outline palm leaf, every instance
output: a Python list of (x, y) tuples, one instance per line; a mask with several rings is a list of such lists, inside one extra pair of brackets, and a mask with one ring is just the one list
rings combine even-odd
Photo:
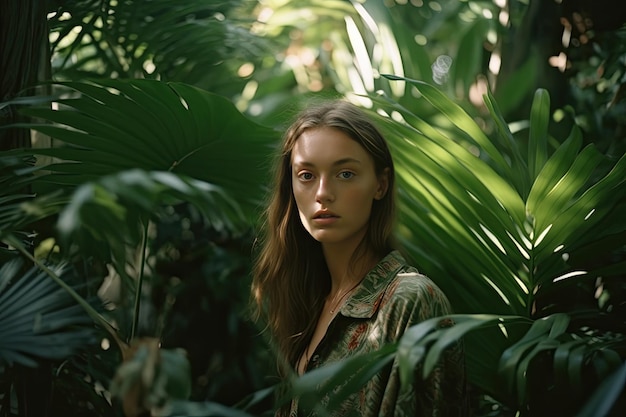
[(253, 216), (265, 192), (258, 185), (267, 174), (267, 164), (272, 145), (278, 134), (245, 118), (228, 100), (196, 88), (182, 84), (168, 84), (156, 81), (140, 80), (129, 81), (109, 80), (96, 83), (62, 83), (76, 92), (80, 93), (80, 97), (58, 100), (64, 106), (58, 110), (43, 108), (29, 108), (24, 112), (55, 124), (33, 124), (27, 126), (60, 140), (68, 146), (32, 151), (59, 159), (63, 162), (48, 167), (52, 174), (42, 179), (39, 184), (77, 184), (114, 172), (137, 168), (152, 171), (169, 171), (208, 182), (226, 189), (241, 206), (246, 216)]
[(57, 214), (67, 200), (60, 193), (56, 192), (39, 197), (36, 204), (34, 203), (36, 196), (32, 191), (32, 187), (38, 178), (37, 174), (38, 168), (33, 166), (35, 157), (27, 151), (16, 150), (0, 152), (0, 183), (2, 187), (0, 194), (0, 239), (4, 244), (0, 246), (0, 261), (11, 260), (15, 255), (14, 251), (4, 248), (11, 248), (15, 244), (7, 244), (7, 239), (16, 239), (19, 246), (28, 247), (32, 246), (35, 236), (30, 226), (39, 221)]
[[(23, 263), (18, 257), (0, 266), (0, 364), (7, 365), (19, 364), (27, 366), (36, 366), (37, 360), (44, 359), (60, 360), (66, 358), (88, 344), (94, 342), (94, 334), (90, 327), (93, 322), (67, 292), (48, 277), (46, 273), (34, 267), (21, 276)], [(62, 270), (56, 271), (61, 274)]]
[[(520, 297), (519, 283), (514, 280), (506, 281), (510, 286), (500, 285), (494, 288), (494, 282), (500, 277), (516, 277), (517, 265), (512, 260), (511, 253), (520, 256), (518, 240), (512, 240), (506, 232), (514, 229), (525, 220), (523, 202), (513, 188), (499, 177), (486, 163), (472, 155), (452, 139), (427, 129), (417, 116), (406, 112), (403, 107), (393, 106), (394, 110), (403, 112), (407, 125), (383, 120), (396, 160), (400, 201), (400, 236), (403, 244), (412, 250), (417, 250), (415, 242), (425, 241), (431, 242), (417, 258), (426, 262), (428, 257), (440, 259), (432, 268), (457, 269), (456, 275), (466, 275), (468, 270), (477, 272), (478, 278), (463, 292), (463, 302), (477, 308), (488, 299), (492, 300), (490, 311), (505, 313), (523, 314), (528, 307), (526, 297)], [(453, 282), (440, 281), (445, 293), (453, 296), (467, 281), (460, 280), (454, 283), (454, 289), (444, 288)], [(445, 262), (446, 257), (452, 252), (463, 258), (462, 262)], [(440, 273), (433, 273), (425, 262), (422, 267), (428, 274), (436, 278)], [(481, 257), (472, 256), (474, 252), (489, 252)]]
[[(567, 141), (549, 158), (537, 177), (526, 202), (506, 177), (506, 169), (492, 170), (488, 163), (479, 159), (442, 132), (430, 128), (417, 116), (391, 101), (376, 100), (378, 106), (401, 114), (406, 123), (397, 123), (382, 119), (396, 155), (401, 202), (401, 241), (417, 253), (420, 249), (414, 242), (421, 240), (430, 242), (419, 255), (428, 252), (424, 269), (429, 275), (462, 277), (450, 285), (444, 280), (440, 281), (446, 292), (456, 300), (454, 293), (463, 287), (462, 305), (479, 305), (481, 301), (472, 299), (472, 293), (484, 294), (485, 283), (492, 287), (514, 314), (524, 314), (532, 305), (531, 291), (539, 284), (544, 284), (571, 271), (558, 251), (583, 244), (586, 231), (603, 220), (624, 197), (626, 190), (624, 183), (626, 158), (622, 158), (607, 174), (590, 184), (590, 177), (602, 158), (595, 148), (588, 147), (580, 152), (575, 151), (579, 136), (576, 127)], [(407, 80), (415, 85), (427, 100), (431, 100), (438, 109), (463, 129), (473, 121), (461, 115), (461, 110), (438, 92), (423, 83)], [(473, 284), (465, 286), (469, 270), (474, 277)], [(456, 258), (453, 263), (446, 260), (451, 252)], [(489, 140), (483, 137), (475, 144), (480, 145)], [(537, 105), (544, 112), (549, 111), (546, 105)], [(545, 101), (542, 95), (538, 95), (539, 102)], [(545, 135), (544, 128), (536, 134)], [(495, 113), (494, 118), (501, 119), (501, 115)]]
[(550, 98), (548, 92), (542, 89), (536, 91), (535, 96), (531, 110), (528, 154), (529, 162), (529, 169), (532, 178), (536, 178), (546, 161), (548, 156), (547, 151), (548, 129), (550, 114)]
[(349, 358), (317, 369), (295, 378), (291, 382), (289, 392), (283, 397), (282, 401), (295, 397), (299, 397), (299, 404), (303, 409), (312, 410), (321, 408), (320, 401), (326, 396), (330, 396), (326, 411), (331, 411), (351, 394), (360, 388), (387, 364), (393, 360), (396, 344), (389, 344), (374, 352)]
[(436, 109), (454, 125), (458, 128), (457, 132), (480, 147), (481, 151), (485, 152), (488, 157), (492, 159), (494, 164), (506, 179), (511, 179), (512, 175), (509, 164), (505, 160), (502, 155), (472, 118), (458, 105), (454, 103), (438, 89), (431, 85), (422, 81), (400, 77), (393, 75), (385, 75), (385, 77), (394, 80), (404, 80), (410, 83), (417, 88), (432, 105)]
[[(397, 354), (402, 384), (411, 383), (416, 365), (423, 363), (422, 378), (427, 377), (448, 347), (460, 340), (467, 339), (472, 334), (490, 328), (504, 334), (504, 338), (489, 337), (488, 344), (496, 347), (499, 361), (494, 379), (489, 382), (489, 375), (495, 369), (477, 367), (474, 363), (468, 363), (468, 369), (481, 369), (481, 374), (468, 374), (470, 381), (503, 400), (512, 393), (516, 404), (526, 404), (527, 382), (530, 364), (542, 353), (548, 353), (553, 359), (553, 368), (550, 373), (562, 384), (557, 388), (578, 395), (584, 395), (585, 385), (582, 381), (583, 368), (591, 356), (597, 361), (594, 371), (586, 369), (586, 376), (601, 380), (621, 365), (623, 361), (613, 348), (623, 344), (626, 338), (622, 335), (601, 338), (579, 332), (573, 333), (568, 331), (570, 316), (560, 313), (533, 321), (525, 317), (486, 315), (452, 315), (447, 317), (455, 323), (453, 326), (442, 328), (439, 324), (443, 318), (433, 318), (412, 327), (404, 334), (398, 345)], [(485, 360), (485, 355), (480, 353), (485, 348), (481, 345), (466, 343), (468, 360)], [(518, 336), (521, 329), (522, 337)]]
[(210, 85), (222, 90), (227, 84), (243, 85), (244, 80), (230, 76), (239, 64), (261, 55), (267, 44), (266, 40), (250, 32), (251, 21), (236, 18), (235, 13), (246, 4), (241, 1), (205, 1), (197, 0), (174, 4), (166, 0), (157, 0), (147, 3), (140, 1), (128, 1), (122, 2), (108, 1), (66, 1), (50, 14), (49, 23), (53, 37), (51, 45), (55, 58), (55, 72), (59, 79), (110, 78), (157, 78), (169, 81), (180, 81), (198, 85)]
[[(413, 378), (413, 370), (419, 363), (423, 363), (422, 377), (426, 378), (434, 368), (444, 351), (453, 344), (464, 338), (469, 334), (490, 326), (505, 335), (519, 333), (520, 328), (525, 329), (529, 327), (530, 319), (518, 316), (474, 315), (452, 315), (446, 317), (454, 322), (454, 326), (442, 328), (440, 324), (443, 318), (438, 317), (427, 320), (410, 328), (402, 337), (399, 343), (397, 353), (401, 380), (403, 384), (408, 384)], [(477, 352), (483, 348), (479, 346), (468, 345), (468, 358), (475, 357), (482, 357)], [(473, 375), (468, 375), (472, 381), (484, 380), (485, 375)], [(489, 338), (491, 344), (495, 344), (497, 339)], [(499, 348), (503, 349), (508, 345), (500, 344)], [(490, 386), (493, 393), (499, 391)]]

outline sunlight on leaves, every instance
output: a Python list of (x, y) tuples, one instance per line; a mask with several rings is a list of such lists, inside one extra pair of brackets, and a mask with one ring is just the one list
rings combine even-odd
[(512, 304), (511, 303), (504, 293), (502, 291), (499, 286), (494, 283), (490, 278), (485, 275), (481, 273), (481, 276), (495, 291), (506, 304), (510, 306)]
[(354, 52), (356, 60), (356, 66), (360, 73), (365, 89), (370, 92), (374, 90), (374, 76), (370, 58), (366, 46), (354, 21), (351, 16), (346, 16), (345, 20), (346, 22), (346, 30)]
[(541, 232), (535, 241), (533, 246), (534, 248), (538, 247), (547, 235), (552, 228), (553, 225), (551, 224)]
[(512, 234), (507, 230), (506, 233), (517, 248), (520, 253), (526, 260), (530, 260), (531, 259), (530, 254), (526, 251)]
[(506, 255), (506, 251), (499, 240), (497, 238), (487, 227), (482, 224), (479, 225), (483, 231), (487, 236), (502, 253)]
[(567, 273), (557, 277), (553, 279), (553, 282), (556, 282), (570, 278), (578, 276), (586, 275), (588, 271), (574, 271)]

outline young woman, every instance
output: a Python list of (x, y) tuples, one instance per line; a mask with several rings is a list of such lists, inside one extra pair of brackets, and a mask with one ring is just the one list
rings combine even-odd
[[(350, 356), (371, 352), (399, 339), (407, 328), (431, 317), (445, 315), (451, 312), (447, 299), (434, 283), (408, 264), (392, 244), (394, 208), (394, 166), (386, 141), (364, 112), (345, 101), (331, 101), (305, 109), (286, 132), (277, 166), (259, 253), (254, 269), (253, 294), (258, 316), (266, 321), (283, 363), (285, 376), (293, 372), (300, 374)], [(416, 377), (412, 391), (401, 391), (397, 362), (382, 371), (330, 413), (334, 416), (433, 416), (458, 415), (462, 406), (464, 379), (462, 350), (453, 348), (426, 381)], [(298, 409), (298, 402), (293, 400), (289, 410), (277, 414), (310, 415)]]

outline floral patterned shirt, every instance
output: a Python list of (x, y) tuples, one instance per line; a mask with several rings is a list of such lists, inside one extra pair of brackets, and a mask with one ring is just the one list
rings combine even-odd
[[(325, 336), (316, 349), (307, 367), (309, 371), (351, 356), (373, 352), (389, 343), (396, 342), (409, 327), (430, 318), (452, 313), (449, 302), (441, 290), (427, 277), (418, 273), (416, 269), (408, 265), (398, 251), (392, 251), (371, 270), (346, 302), (330, 325)], [(330, 411), (330, 416), (387, 417), (395, 416), (428, 417), (459, 416), (465, 412), (465, 376), (462, 344), (447, 350), (437, 367), (425, 381), (416, 373), (411, 390), (401, 390), (397, 360), (379, 372), (357, 392), (352, 394), (336, 409)], [(298, 410), (298, 401), (293, 400), (291, 407), (290, 417), (315, 416), (315, 413)], [(322, 405), (328, 402), (327, 396)]]

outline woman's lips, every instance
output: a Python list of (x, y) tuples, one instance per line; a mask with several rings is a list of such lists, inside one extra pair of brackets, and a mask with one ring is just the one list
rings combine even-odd
[(313, 223), (319, 226), (328, 226), (334, 224), (340, 218), (336, 217), (318, 217), (313, 219)]
[(330, 225), (336, 222), (339, 218), (340, 217), (334, 214), (335, 213), (325, 212), (319, 212), (314, 215), (313, 220), (314, 224), (322, 226)]

